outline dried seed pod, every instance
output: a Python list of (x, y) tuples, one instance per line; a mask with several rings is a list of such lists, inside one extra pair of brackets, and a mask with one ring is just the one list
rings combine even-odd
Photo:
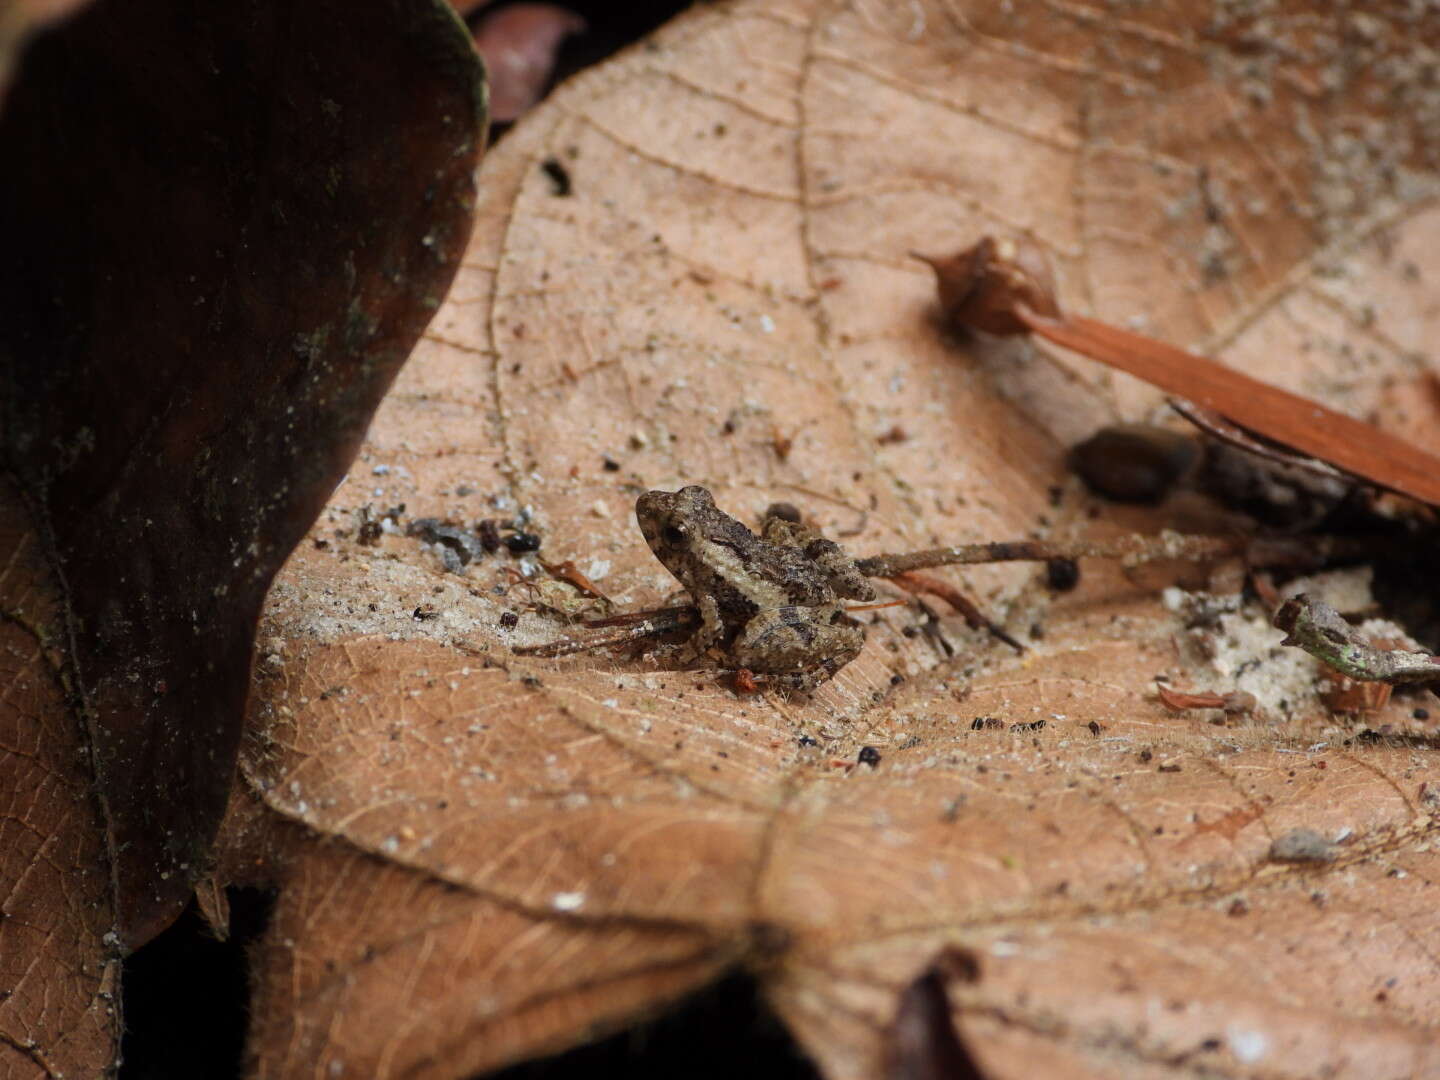
[(1194, 439), (1168, 429), (1142, 424), (1122, 424), (1104, 428), (1070, 450), (1070, 466), (1085, 482), (1092, 492), (1121, 502), (1152, 503), (1160, 502), (1200, 459), (1200, 447)]
[(913, 254), (935, 270), (941, 308), (948, 324), (958, 329), (975, 329), (998, 335), (1029, 333), (1031, 326), (1016, 313), (1019, 308), (1041, 318), (1058, 319), (1062, 317), (1055, 295), (1053, 275), (1043, 252), (1036, 243), (986, 237), (971, 247), (947, 258)]

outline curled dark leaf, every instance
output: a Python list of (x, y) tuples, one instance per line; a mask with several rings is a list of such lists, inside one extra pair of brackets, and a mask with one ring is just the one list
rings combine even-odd
[(197, 19), (188, 8), (154, 0), (139, 5), (100, 4), (32, 45), (0, 121), (0, 158), (27, 164), (0, 174), (0, 227), (8, 253), (0, 268), (0, 453), (25, 490), (30, 521), (64, 582), (77, 676), (75, 705), (86, 720), (107, 821), (121, 940), (139, 944), (174, 917), (200, 873), (227, 797), (238, 742), (255, 621), (270, 580), (347, 467), (373, 409), (446, 291), (468, 234), (475, 164), (483, 138), (483, 86), (466, 35), (447, 6), (425, 2), (354, 9), (329, 3), (216, 8)]

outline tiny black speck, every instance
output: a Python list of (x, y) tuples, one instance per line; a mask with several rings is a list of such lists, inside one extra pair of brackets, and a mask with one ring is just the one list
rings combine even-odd
[(858, 755), (858, 760), (860, 764), (868, 765), (873, 768), (878, 766), (881, 760), (881, 755), (877, 748), (870, 746), (866, 746), (861, 748)]
[(542, 163), (540, 167), (552, 184), (552, 195), (559, 197), (569, 197), (572, 193), (573, 187), (569, 171), (556, 157), (548, 157)]
[(602, 465), (605, 471), (615, 472), (621, 470), (621, 464), (617, 461), (605, 454), (602, 459)]
[(809, 736), (800, 736), (797, 743), (802, 747), (814, 747), (819, 746), (819, 741)]
[(513, 629), (518, 623), (518, 614), (511, 611), (507, 611), (502, 613), (499, 621), (501, 626), (506, 629)]
[(517, 554), (537, 551), (541, 546), (541, 539), (537, 534), (522, 532), (518, 532), (504, 538), (503, 542), (510, 552)]

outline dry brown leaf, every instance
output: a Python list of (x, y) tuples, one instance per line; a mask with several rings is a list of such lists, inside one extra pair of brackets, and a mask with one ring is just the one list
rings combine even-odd
[[(506, 555), (452, 573), (412, 538), (353, 544), (354, 510), (371, 501), (458, 521), (522, 513), (543, 536), (546, 561), (570, 560), (622, 607), (654, 606), (673, 588), (630, 521), (638, 491), (698, 481), (751, 521), (774, 499), (792, 501), (860, 555), (1043, 531), (1057, 537), (1167, 523), (1154, 512), (1107, 510), (1102, 523), (1064, 472), (1063, 448), (1101, 424), (1159, 404), (1150, 388), (1032, 345), (965, 346), (939, 333), (929, 270), (906, 253), (952, 249), (997, 226), (1030, 234), (1050, 252), (1075, 307), (1190, 346), (1361, 415), (1381, 402), (1388, 374), (1409, 375), (1440, 322), (1422, 284), (1436, 266), (1434, 182), (1410, 127), (1379, 123), (1368, 103), (1405, 101), (1404, 117), (1434, 118), (1413, 29), (1399, 6), (1351, 16), (1288, 9), (1261, 26), (1188, 4), (1124, 17), (1075, 6), (755, 4), (696, 11), (635, 51), (569, 84), (530, 115), (484, 164), (479, 224), (456, 287), (377, 418), (361, 461), (271, 594), (240, 797), (225, 835), (230, 878), (284, 886), (258, 965), (251, 1051), (256, 1075), (461, 1076), (591, 1037), (743, 963), (829, 1078), (879, 1076), (901, 995), (951, 947), (969, 950), (979, 977), (947, 986), (959, 1036), (987, 1077), (1404, 1076), (1440, 1073), (1433, 841), (1440, 764), (1392, 705), (1398, 738), (1364, 741), (1326, 716), (1313, 692), (1314, 664), (1262, 629), (1231, 652), (1292, 681), (1222, 727), (1149, 700), (1154, 677), (1248, 693), (1247, 675), (1195, 654), (1197, 633), (1216, 651), (1263, 619), (1230, 612), (1215, 632), (1190, 630), (1156, 595), (1179, 571), (1084, 567), (1080, 588), (1053, 601), (1037, 571), (1013, 566), (966, 573), (965, 584), (1031, 646), (1026, 657), (947, 620), (948, 657), (911, 607), (873, 611), (867, 650), (812, 698), (738, 697), (714, 669), (678, 672), (598, 653), (552, 662), (513, 658), (506, 645), (550, 639), (564, 628), (507, 590)], [(571, 195), (559, 195), (543, 165), (554, 158), (571, 174)]]

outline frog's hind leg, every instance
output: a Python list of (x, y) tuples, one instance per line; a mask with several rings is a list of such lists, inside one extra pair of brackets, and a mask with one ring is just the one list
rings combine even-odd
[(839, 608), (786, 605), (760, 611), (749, 621), (730, 647), (729, 658), (735, 665), (767, 677), (769, 681), (795, 689), (808, 691), (830, 678), (859, 654), (865, 642), (865, 629), (847, 618)]

